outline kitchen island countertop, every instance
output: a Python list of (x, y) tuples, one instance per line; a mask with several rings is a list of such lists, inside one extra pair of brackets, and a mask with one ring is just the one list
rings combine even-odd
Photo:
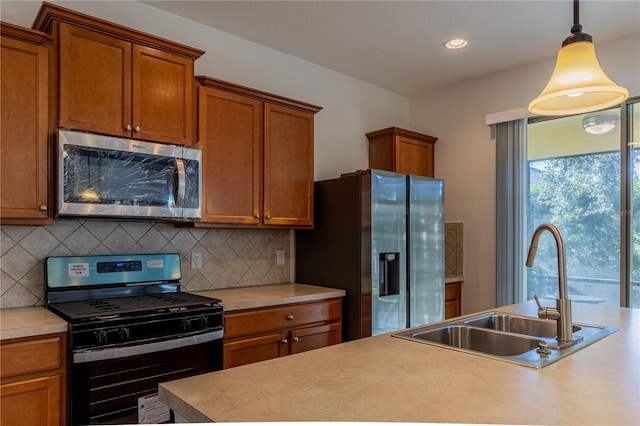
[[(640, 425), (640, 310), (596, 305), (573, 303), (573, 321), (617, 327), (619, 331), (563, 359), (540, 370), (396, 338), (388, 334), (358, 340), (298, 354), (160, 384), (160, 399), (186, 420), (197, 422), (332, 421), (524, 424), (597, 424)], [(533, 300), (524, 303), (502, 307), (497, 310), (536, 316), (537, 308)]]

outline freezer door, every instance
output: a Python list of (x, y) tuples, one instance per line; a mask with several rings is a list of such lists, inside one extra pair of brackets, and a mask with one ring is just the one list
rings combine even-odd
[(381, 171), (371, 170), (371, 272), (372, 294), (372, 336), (405, 328), (407, 324), (406, 282), (406, 203), (407, 199), (406, 184), (406, 175)]
[(445, 273), (444, 250), (444, 184), (442, 180), (416, 176), (409, 176), (409, 217), (408, 221), (409, 249), (409, 294), (410, 302), (409, 307), (410, 327), (444, 319), (444, 277)]

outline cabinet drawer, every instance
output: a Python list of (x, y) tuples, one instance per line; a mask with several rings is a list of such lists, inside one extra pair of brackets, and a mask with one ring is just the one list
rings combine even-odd
[(296, 327), (301, 325), (339, 320), (341, 316), (341, 299), (332, 299), (326, 301), (282, 306), (225, 314), (225, 339), (251, 334), (256, 334), (288, 328)]
[(50, 337), (40, 339), (3, 343), (0, 347), (0, 356), (2, 360), (0, 364), (0, 377), (4, 378), (24, 374), (57, 369), (62, 367), (63, 358), (62, 349), (62, 337)]

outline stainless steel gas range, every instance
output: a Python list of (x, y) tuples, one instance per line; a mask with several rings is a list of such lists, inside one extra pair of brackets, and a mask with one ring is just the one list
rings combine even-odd
[(69, 417), (71, 425), (88, 424), (162, 423), (173, 420), (171, 413), (157, 398), (157, 384), (162, 382), (222, 369), (223, 310), (218, 300), (180, 291), (180, 256), (176, 254), (146, 254), (72, 257), (50, 257), (46, 259), (47, 307), (69, 322)]

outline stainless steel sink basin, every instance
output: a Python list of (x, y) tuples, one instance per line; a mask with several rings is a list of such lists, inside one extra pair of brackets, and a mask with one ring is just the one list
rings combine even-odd
[[(513, 333), (548, 338), (555, 338), (557, 335), (557, 330), (556, 321), (539, 319), (530, 317), (513, 315), (501, 313), (490, 313), (490, 314), (466, 321), (465, 325), (490, 329), (509, 333)], [(581, 327), (573, 324), (573, 333), (579, 331)]]
[(504, 312), (493, 311), (462, 317), (409, 329), (392, 335), (394, 337), (500, 360), (535, 368), (542, 368), (567, 356), (615, 332), (617, 328), (583, 324), (573, 324), (572, 342), (559, 345), (556, 339), (557, 330), (555, 321), (511, 314)]
[(540, 340), (523, 336), (495, 332), (487, 329), (470, 327), (463, 325), (454, 325), (412, 334), (412, 338), (441, 344), (463, 349), (501, 356), (513, 356), (522, 354), (538, 347), (540, 342), (544, 342)]

